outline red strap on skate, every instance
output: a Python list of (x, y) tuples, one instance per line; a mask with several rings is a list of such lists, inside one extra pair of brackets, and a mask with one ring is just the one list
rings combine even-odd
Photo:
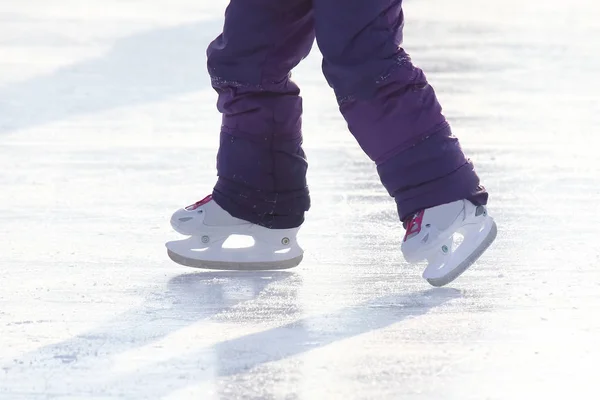
[(196, 210), (196, 209), (209, 202), (212, 200), (212, 195), (208, 195), (203, 199), (189, 206), (185, 207), (185, 210), (190, 211)]
[(410, 221), (408, 225), (406, 233), (404, 239), (405, 243), (410, 236), (417, 234), (421, 231), (422, 223), (424, 215), (424, 210), (423, 210), (414, 215), (414, 216)]

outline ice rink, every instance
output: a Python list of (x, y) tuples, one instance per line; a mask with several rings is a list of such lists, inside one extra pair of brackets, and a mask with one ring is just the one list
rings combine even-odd
[(293, 74), (305, 98), (304, 130), (313, 205), (299, 238), (306, 255), (300, 267), (283, 272), (233, 273), (195, 270), (174, 264), (166, 255), (165, 242), (178, 237), (169, 226), (170, 213), (207, 195), (216, 180), (215, 161), (220, 121), (205, 65), (205, 47), (220, 31), (226, 0), (1, 0), (0, 5), (0, 399), (193, 399), (202, 400), (439, 399), (446, 400), (591, 399), (596, 396), (600, 353), (600, 62), (600, 6), (593, 0), (558, 1), (406, 0), (405, 47), (436, 89), (447, 117), (491, 194), (490, 209), (499, 226), (498, 240), (480, 261), (447, 288), (433, 289), (421, 277), (422, 268), (406, 264), (399, 250), (403, 233), (392, 200), (381, 186), (374, 167), (345, 128), (333, 94), (322, 76), (318, 47)]

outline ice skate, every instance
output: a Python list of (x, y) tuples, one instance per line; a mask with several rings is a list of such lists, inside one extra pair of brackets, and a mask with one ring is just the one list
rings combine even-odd
[(433, 286), (443, 286), (453, 281), (475, 262), (486, 250), (496, 238), (497, 228), (493, 219), (488, 214), (485, 206), (477, 206), (466, 200), (461, 200), (427, 209), (418, 213), (409, 221), (406, 234), (401, 249), (406, 260), (411, 263), (416, 263), (427, 260), (428, 264), (423, 273), (423, 277)]
[(183, 235), (190, 236), (186, 239), (166, 243), (168, 255), (175, 262), (189, 267), (224, 270), (269, 270), (293, 268), (299, 264), (303, 257), (303, 251), (299, 246), (296, 238), (299, 228), (285, 229), (269, 229), (234, 217), (218, 205), (210, 195), (192, 205), (175, 212), (171, 218), (171, 224), (174, 230)]

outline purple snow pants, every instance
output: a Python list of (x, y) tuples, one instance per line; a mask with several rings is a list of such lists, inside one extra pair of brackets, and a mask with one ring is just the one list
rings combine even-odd
[(466, 198), (477, 204), (486, 204), (488, 195), (481, 185), (471, 162), (465, 157), (457, 139), (453, 136), (433, 90), (422, 71), (413, 65), (407, 53), (401, 47), (404, 17), (400, 0), (231, 0), (226, 12), (223, 33), (212, 42), (207, 50), (209, 71), (213, 86), (218, 94), (218, 110), (224, 115), (217, 158), (218, 179), (213, 192), (214, 200), (234, 216), (271, 228), (299, 227), (311, 204), (306, 180), (307, 162), (302, 147), (301, 121), (302, 103), (298, 86), (290, 80), (290, 71), (309, 54), (315, 38), (323, 57), (323, 72), (337, 98), (340, 110), (357, 142), (376, 165), (383, 186), (395, 200), (401, 220), (422, 209)]

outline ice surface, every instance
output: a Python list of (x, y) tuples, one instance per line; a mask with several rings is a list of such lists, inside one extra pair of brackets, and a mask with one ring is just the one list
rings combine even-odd
[(321, 75), (318, 49), (294, 72), (305, 96), (305, 130), (313, 206), (300, 236), (306, 260), (294, 271), (271, 273), (233, 273), (201, 272), (174, 265), (166, 256), (164, 242), (176, 237), (167, 224), (172, 210), (202, 197), (212, 188), (220, 119), (205, 68), (205, 46), (219, 31), (226, 1), (3, 0), (0, 13), (0, 399), (458, 399), (536, 399), (594, 397), (600, 346), (600, 164), (599, 147), (600, 106), (598, 5), (592, 1), (406, 1), (406, 47), (434, 85), (456, 132), (492, 194), (490, 209), (499, 223), (499, 239), (483, 260), (447, 288), (432, 289), (420, 277), (421, 269), (406, 265), (399, 251), (402, 233), (392, 202), (379, 184), (375, 169), (347, 132), (331, 92)]

